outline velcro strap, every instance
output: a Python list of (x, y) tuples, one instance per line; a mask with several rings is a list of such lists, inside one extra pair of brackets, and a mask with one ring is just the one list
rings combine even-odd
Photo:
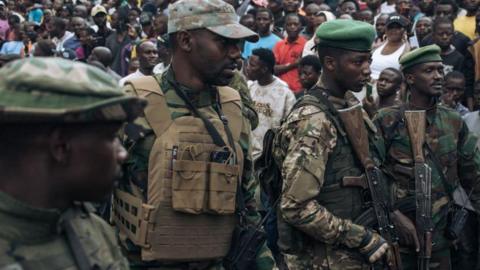
[(114, 221), (120, 230), (127, 235), (129, 239), (137, 245), (148, 248), (150, 246), (147, 242), (147, 232), (148, 224), (151, 223), (152, 218), (151, 213), (154, 209), (153, 206), (143, 203), (141, 199), (123, 191), (116, 189), (114, 195), (114, 201), (113, 205), (114, 213)]

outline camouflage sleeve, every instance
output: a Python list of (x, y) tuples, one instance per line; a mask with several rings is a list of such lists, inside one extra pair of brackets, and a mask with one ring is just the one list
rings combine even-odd
[(337, 132), (333, 124), (328, 120), (326, 115), (314, 106), (304, 106), (292, 112), (282, 126), (278, 137), (280, 141), (275, 145), (281, 145), (283, 157), (282, 169), (283, 185), (280, 206), (281, 213), (286, 221), (300, 230), (317, 240), (330, 244), (343, 244), (349, 247), (358, 247), (365, 233), (365, 229), (361, 226), (355, 225), (350, 221), (339, 218), (331, 213), (316, 200), (323, 185), (325, 170), (329, 155), (335, 146), (337, 138)]
[(468, 193), (472, 192), (470, 199), (477, 213), (480, 214), (480, 153), (476, 145), (478, 138), (469, 131), (465, 123), (462, 120), (462, 127), (461, 127), (458, 145), (459, 160), (458, 165), (458, 172), (461, 184)]

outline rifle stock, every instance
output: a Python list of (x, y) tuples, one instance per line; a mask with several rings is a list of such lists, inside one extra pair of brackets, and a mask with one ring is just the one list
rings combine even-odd
[(359, 104), (346, 109), (338, 110), (339, 114), (350, 142), (356, 155), (364, 167), (368, 185), (372, 200), (373, 208), (376, 218), (378, 226), (378, 232), (389, 244), (393, 255), (387, 257), (386, 265), (389, 270), (402, 270), (397, 236), (389, 215), (390, 209), (387, 203), (387, 199), (385, 195), (386, 188), (382, 173), (370, 157), (368, 134), (363, 117), (362, 106)]
[(420, 253), (417, 261), (419, 270), (425, 270), (429, 269), (429, 262), (431, 257), (432, 247), (432, 234), (433, 228), (431, 194), (431, 169), (428, 164), (426, 164), (423, 152), (423, 147), (425, 143), (426, 121), (426, 111), (405, 111), (405, 117), (413, 154), (414, 161), (415, 181), (416, 222), (417, 232), (419, 234), (420, 246)]

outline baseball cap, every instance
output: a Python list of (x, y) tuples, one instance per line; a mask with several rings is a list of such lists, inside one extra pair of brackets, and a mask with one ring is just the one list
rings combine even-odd
[(409, 23), (408, 19), (403, 16), (399, 14), (393, 13), (388, 18), (386, 22), (386, 27), (387, 27), (392, 24), (398, 24), (405, 28), (406, 27), (407, 27)]
[(0, 70), (0, 123), (80, 123), (132, 121), (141, 114), (146, 104), (145, 100), (135, 97), (128, 96), (120, 89), (116, 80), (110, 75), (98, 68), (83, 63), (66, 60), (61, 58), (46, 57), (36, 57), (17, 60), (9, 63)]
[(174, 33), (179, 31), (205, 28), (223, 37), (233, 39), (245, 39), (252, 42), (256, 42), (259, 38), (257, 34), (239, 23), (238, 17), (233, 7), (229, 4), (221, 0), (181, 0), (169, 6), (168, 31), (169, 34)]
[(92, 8), (91, 12), (91, 16), (94, 17), (98, 14), (101, 13), (107, 14), (106, 8), (104, 6), (100, 5), (96, 5)]

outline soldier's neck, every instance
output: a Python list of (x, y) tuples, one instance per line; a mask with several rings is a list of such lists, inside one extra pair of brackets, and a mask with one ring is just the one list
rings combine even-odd
[(206, 88), (206, 84), (202, 81), (188, 65), (184, 65), (182, 61), (176, 61), (171, 63), (171, 65), (175, 78), (176, 81), (180, 84), (192, 90), (196, 91), (200, 91)]
[(382, 108), (389, 107), (395, 105), (396, 98), (396, 94), (392, 94), (394, 95), (386, 96), (379, 96), (379, 107)]
[(409, 104), (412, 107), (419, 109), (427, 109), (431, 108), (436, 104), (437, 100), (437, 98), (433, 96), (429, 96), (421, 93), (419, 91), (413, 90), (414, 91), (410, 91), (411, 95), (409, 100)]
[(338, 98), (343, 99), (345, 98), (345, 94), (347, 90), (343, 90), (333, 79), (333, 76), (323, 73), (320, 79), (323, 86), (328, 92), (331, 95)]

